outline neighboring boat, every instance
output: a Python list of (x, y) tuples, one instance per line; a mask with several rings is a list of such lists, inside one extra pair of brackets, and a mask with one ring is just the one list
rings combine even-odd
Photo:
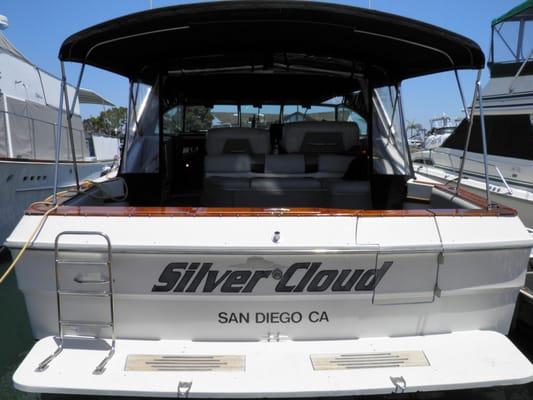
[[(483, 90), (482, 97), (484, 104), (487, 138), (489, 170), (489, 188), (494, 200), (517, 210), (526, 226), (533, 228), (533, 45), (531, 31), (533, 27), (533, 1), (527, 1), (492, 22), (492, 32), (489, 67), (491, 75), (490, 80)], [(429, 178), (439, 182), (452, 182), (458, 179), (458, 173), (469, 129), (469, 122), (465, 119), (454, 132), (440, 147), (412, 154), (418, 176)], [(476, 105), (469, 150), (470, 154), (465, 158), (463, 185), (475, 193), (484, 193), (486, 187), (483, 176), (482, 142), (479, 133), (479, 113)]]
[(457, 121), (448, 116), (444, 115), (440, 117), (431, 118), (430, 123), (430, 129), (428, 130), (424, 139), (423, 148), (427, 150), (435, 148), (440, 147), (445, 141), (453, 132), (457, 126)]
[[(31, 203), (52, 194), (54, 175), (54, 160), (55, 156), (54, 133), (57, 122), (57, 112), (60, 93), (60, 80), (37, 67), (12, 45), (0, 29), (0, 180), (2, 187), (0, 191), (0, 244), (4, 241), (24, 212), (25, 208)], [(75, 106), (72, 120), (74, 143), (78, 172), (80, 180), (97, 178), (108, 171), (118, 154), (118, 138), (105, 139), (106, 143), (102, 146), (101, 139), (85, 136), (80, 115), (79, 104)], [(76, 183), (73, 163), (71, 146), (66, 134), (66, 120), (65, 127), (59, 172), (61, 188), (75, 187)], [(79, 95), (81, 103), (112, 105), (99, 95), (84, 88)], [(85, 140), (99, 140), (98, 149), (108, 150), (103, 159), (97, 154), (90, 154)], [(3, 17), (0, 25), (1, 29), (7, 27), (7, 19)], [(68, 86), (71, 99), (74, 94), (74, 87)]]
[[(524, 284), (528, 255), (533, 245), (514, 209), (491, 206), (487, 199), (442, 185), (414, 182), (400, 97), (402, 80), (438, 72), (484, 68), (484, 56), (477, 44), (457, 34), (417, 21), (376, 11), (332, 4), (297, 1), (230, 1), (173, 6), (125, 16), (76, 33), (61, 45), (60, 60), (96, 66), (129, 78), (130, 118), (119, 175), (67, 198), (57, 195), (55, 204), (37, 204), (30, 207), (6, 242), (19, 261), (16, 278), (25, 298), (36, 342), (14, 374), (14, 386), (23, 391), (74, 395), (215, 398), (264, 398), (325, 397), (440, 391), (524, 384), (533, 381), (533, 366), (507, 338), (518, 293)], [(138, 116), (138, 87), (142, 84), (152, 87)], [(225, 122), (222, 112), (232, 113)]]

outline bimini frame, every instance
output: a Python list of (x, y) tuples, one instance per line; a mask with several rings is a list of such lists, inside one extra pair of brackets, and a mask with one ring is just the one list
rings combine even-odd
[[(465, 161), (468, 150), (473, 124), (473, 114), (476, 101), (478, 104), (481, 124), (480, 122), (482, 140), (486, 203), (489, 210), (496, 206), (491, 200), (488, 172), (488, 161), (487, 142), (480, 82), (482, 70), (478, 70), (471, 107), (467, 108), (464, 94), (457, 69), (455, 69), (454, 73), (466, 119), (469, 123), (465, 145), (462, 156), (455, 189), (456, 193), (459, 193), (464, 170)], [(79, 192), (80, 186), (71, 119), (79, 96), (80, 87), (85, 69), (85, 63), (81, 65), (74, 96), (70, 105), (67, 87), (67, 79), (63, 60), (61, 62), (61, 86), (58, 116), (55, 138), (56, 151), (53, 192), (53, 205), (57, 205), (57, 191), (59, 184), (58, 179), (63, 111), (63, 102), (67, 113), (67, 126), (71, 148), (76, 181), (76, 187)], [(134, 91), (135, 82), (130, 79), (129, 86), (128, 104), (124, 144), (124, 153), (128, 148), (128, 141), (130, 134), (130, 130), (137, 126), (138, 120), (136, 113), (139, 90), (139, 84)], [(403, 106), (401, 98), (401, 85), (397, 84), (391, 119), (392, 120), (398, 110), (403, 132), (406, 136), (405, 123), (403, 115)], [(410, 165), (410, 172), (414, 179), (414, 174), (410, 152), (407, 157)], [(127, 157), (123, 153), (122, 158), (123, 167), (125, 166)]]
[[(130, 82), (126, 143), (123, 153), (128, 149), (129, 134), (138, 120), (135, 107), (138, 98), (133, 89), (135, 82), (154, 82), (157, 67), (149, 68), (142, 57), (152, 57), (155, 50), (166, 55), (166, 49), (158, 44), (182, 39), (190, 35), (191, 26), (202, 26), (203, 32), (208, 33), (211, 28), (218, 33), (212, 45), (216, 49), (228, 43), (228, 39), (242, 29), (248, 29), (261, 37), (274, 48), (284, 50), (281, 44), (285, 43), (284, 30), (280, 30), (278, 35), (273, 35), (269, 26), (293, 27), (294, 17), (301, 22), (298, 29), (298, 34), (317, 35), (335, 38), (340, 34), (353, 33), (335, 51), (335, 58), (338, 62), (329, 64), (327, 72), (323, 70), (323, 65), (318, 62), (305, 67), (336, 75), (349, 73), (340, 60), (351, 60), (358, 50), (362, 50), (368, 59), (379, 55), (380, 64), (375, 66), (381, 75), (374, 83), (378, 86), (396, 86), (397, 94), (394, 107), (401, 110), (400, 82), (406, 79), (438, 72), (454, 71), (466, 117), (469, 121), (469, 135), (472, 127), (473, 107), (468, 111), (457, 71), (461, 69), (479, 69), (472, 105), (477, 100), (480, 106), (485, 172), (487, 209), (492, 207), (488, 179), (487, 148), (480, 85), (481, 68), (485, 67), (485, 58), (479, 46), (468, 39), (456, 34), (412, 20), (375, 11), (331, 4), (277, 0), (266, 2), (242, 0), (212, 3), (208, 7), (203, 4), (170, 7), (126, 16), (84, 30), (66, 39), (62, 45), (59, 54), (62, 76), (61, 104), (66, 103), (67, 121), (70, 137), (73, 142), (73, 133), (69, 121), (76, 103), (85, 64), (112, 71), (128, 78)], [(66, 61), (82, 63), (76, 93), (70, 105), (66, 89), (66, 77), (64, 65)], [(60, 106), (56, 136), (56, 165), (54, 187), (54, 205), (57, 201), (59, 155), (63, 106)], [(401, 58), (402, 48), (418, 50), (425, 63)], [(125, 51), (129, 53), (134, 40), (139, 42), (140, 56), (126, 62), (122, 56)], [(316, 55), (332, 53), (325, 40), (317, 44)], [(203, 36), (194, 36), (189, 39), (189, 46), (183, 50), (196, 49), (194, 41), (201, 47)], [(223, 70), (232, 66), (219, 57), (217, 62), (210, 67)], [(288, 50), (292, 52), (306, 52), (307, 48), (294, 43)], [(464, 156), (455, 189), (459, 193), (464, 166)], [(206, 66), (198, 60), (188, 66), (202, 72)], [(372, 47), (374, 42), (392, 50), (383, 58), (382, 47)], [(217, 31), (217, 26), (227, 23), (227, 30)], [(400, 110), (400, 123), (405, 133), (405, 122)], [(395, 36), (390, 31), (401, 27), (401, 31)], [(248, 39), (252, 45), (256, 39), (253, 34)], [(316, 30), (317, 23), (321, 24), (320, 34)], [(178, 63), (167, 68), (181, 68)], [(121, 162), (126, 163), (124, 153)], [(464, 152), (468, 151), (468, 140)], [(77, 172), (75, 156), (74, 165)]]
[(63, 99), (67, 116), (67, 126), (71, 148), (76, 182), (76, 188), (79, 192), (80, 186), (79, 175), (75, 149), (72, 125), (72, 117), (74, 113), (76, 102), (78, 101), (80, 88), (86, 64), (82, 63), (71, 107), (69, 103), (66, 72), (65, 71), (64, 62), (60, 60), (61, 70), (61, 83), (58, 116), (55, 135), (55, 166), (54, 173), (53, 196), (53, 205), (57, 205), (57, 193), (59, 184), (58, 180), (59, 176), (59, 167), (61, 143), (61, 136), (63, 117)]
[(465, 106), (465, 112), (469, 124), (468, 126), (467, 135), (459, 169), (456, 187), (456, 192), (459, 192), (464, 170), (466, 155), (469, 146), (472, 130), (474, 120), (473, 116), (476, 100), (478, 103), (480, 119), (480, 124), (482, 140), (483, 156), (485, 191), (487, 206), (489, 210), (496, 206), (491, 200), (491, 196), (489, 183), (488, 166), (488, 157), (486, 133), (484, 117), (483, 102), (482, 98), (480, 81), (482, 70), (478, 70), (470, 111), (469, 113)]
[[(459, 169), (455, 191), (459, 193), (463, 176), (466, 156), (470, 142), (474, 120), (474, 105), (478, 103), (481, 126), (481, 134), (483, 150), (483, 163), (485, 179), (485, 195), (487, 203), (487, 209), (492, 209), (496, 205), (492, 203), (489, 183), (488, 166), (487, 141), (483, 108), (483, 99), (481, 93), (481, 76), (482, 70), (478, 70), (470, 108), (467, 107), (458, 71), (454, 70), (455, 77), (468, 126), (466, 141)], [(76, 180), (76, 190), (80, 189), (78, 166), (76, 159), (76, 151), (74, 147), (74, 138), (71, 121), (79, 94), (81, 83), (85, 69), (85, 64), (81, 65), (80, 71), (72, 104), (70, 104), (66, 84), (67, 80), (64, 62), (61, 60), (61, 89), (59, 99), (59, 107), (55, 138), (56, 153), (55, 160), (53, 204), (57, 205), (57, 193), (59, 185), (59, 161), (61, 145), (61, 130), (63, 118), (63, 101), (67, 115), (67, 126), (72, 152), (73, 163)], [(135, 82), (130, 79), (128, 94), (128, 107), (124, 140), (124, 152), (128, 147), (128, 141), (130, 134), (130, 130), (135, 128), (138, 122), (137, 105), (139, 94), (139, 84), (134, 91)], [(402, 126), (405, 126), (401, 96), (401, 85), (396, 85), (396, 96), (393, 109), (391, 119), (393, 119), (398, 107)], [(410, 153), (407, 153), (412, 175), (414, 177), (413, 167)], [(125, 167), (127, 156), (123, 154), (122, 161)]]

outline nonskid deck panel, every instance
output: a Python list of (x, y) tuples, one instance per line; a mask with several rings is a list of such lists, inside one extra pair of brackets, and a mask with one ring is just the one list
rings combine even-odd
[[(491, 331), (466, 331), (446, 334), (397, 338), (368, 338), (360, 340), (252, 342), (208, 342), (157, 340), (117, 340), (115, 355), (102, 375), (92, 375), (94, 366), (108, 350), (110, 344), (107, 340), (74, 339), (67, 341), (65, 349), (45, 372), (36, 372), (35, 368), (42, 358), (58, 345), (52, 336), (42, 339), (36, 344), (16, 371), (13, 380), (18, 389), (31, 392), (123, 396), (152, 396), (176, 398), (179, 390), (191, 398), (265, 398), (361, 395), (490, 387), (525, 383), (533, 379), (533, 366), (505, 336)], [(399, 352), (423, 353), (427, 361), (410, 366), (385, 366), (378, 368), (337, 369), (315, 370), (311, 356), (338, 354), (378, 354)], [(174, 354), (183, 357), (228, 357), (234, 362), (245, 361), (245, 368), (235, 368), (231, 370), (197, 370), (191, 369), (161, 371), (143, 370), (130, 371), (128, 357), (143, 355), (149, 356)]]
[(245, 371), (246, 360), (244, 355), (194, 355), (147, 354), (130, 354), (126, 360), (125, 371), (150, 371), (171, 372), (214, 371), (218, 372), (223, 371)]

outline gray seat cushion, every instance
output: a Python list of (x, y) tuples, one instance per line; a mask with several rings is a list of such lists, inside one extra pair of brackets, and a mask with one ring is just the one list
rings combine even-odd
[(222, 154), (218, 155), (209, 155), (205, 157), (204, 163), (205, 175), (208, 176), (216, 175), (220, 176), (224, 175), (225, 176), (237, 175), (242, 176), (247, 176), (251, 173), (252, 167), (252, 161), (250, 155), (244, 154)]
[(345, 153), (358, 144), (359, 140), (359, 130), (358, 125), (354, 122), (346, 122), (336, 121), (332, 122), (326, 121), (306, 121), (302, 122), (288, 123), (283, 126), (281, 144), (287, 153)]
[(289, 191), (312, 190), (322, 190), (322, 185), (320, 180), (312, 178), (255, 178), (251, 180), (250, 188), (253, 190), (264, 191)]
[(256, 128), (213, 128), (208, 131), (206, 141), (206, 151), (209, 155), (242, 153), (243, 154), (266, 154), (270, 153), (270, 139), (268, 130)]
[(282, 175), (299, 174), (305, 174), (305, 157), (301, 154), (284, 154), (280, 155), (267, 155), (265, 158), (265, 174), (278, 174)]

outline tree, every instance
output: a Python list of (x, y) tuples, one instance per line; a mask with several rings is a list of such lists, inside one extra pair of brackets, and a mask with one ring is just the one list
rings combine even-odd
[[(205, 131), (211, 128), (214, 117), (210, 108), (202, 106), (187, 106), (186, 109), (185, 121), (183, 121), (183, 106), (179, 105), (171, 108), (163, 114), (164, 133), (174, 135), (184, 131), (191, 132)], [(183, 122), (185, 122), (185, 129), (183, 129)]]
[(185, 122), (187, 130), (191, 132), (198, 131), (207, 130), (211, 127), (214, 117), (211, 112), (210, 108), (202, 106), (188, 106), (186, 109)]
[(83, 126), (86, 133), (93, 134), (102, 134), (110, 136), (117, 136), (123, 134), (125, 128), (127, 116), (127, 109), (124, 107), (114, 107), (107, 110), (103, 111), (97, 116), (88, 118), (83, 121)]

